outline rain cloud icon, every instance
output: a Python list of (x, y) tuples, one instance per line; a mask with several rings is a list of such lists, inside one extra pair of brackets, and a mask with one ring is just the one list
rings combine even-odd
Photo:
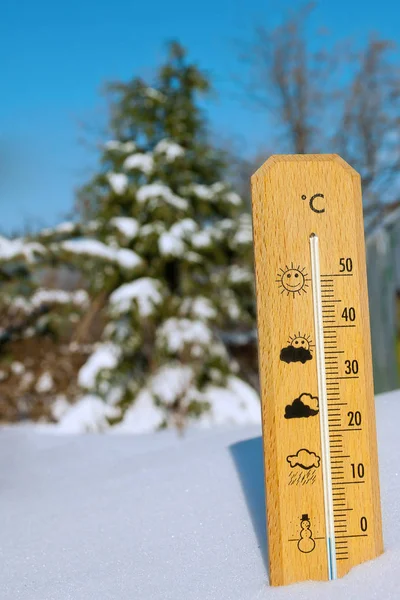
[(294, 455), (289, 455), (286, 460), (292, 468), (299, 467), (303, 469), (308, 470), (314, 468), (318, 468), (320, 465), (320, 458), (317, 454), (306, 449), (302, 448)]

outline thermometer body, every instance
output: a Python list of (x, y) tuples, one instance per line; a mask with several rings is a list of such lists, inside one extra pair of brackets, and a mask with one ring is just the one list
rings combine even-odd
[(252, 177), (253, 222), (258, 321), (259, 357), (264, 449), (270, 581), (271, 585), (281, 585), (309, 579), (328, 580), (343, 576), (355, 565), (375, 557), (383, 552), (368, 302), (360, 176), (337, 155), (291, 155), (271, 157)]

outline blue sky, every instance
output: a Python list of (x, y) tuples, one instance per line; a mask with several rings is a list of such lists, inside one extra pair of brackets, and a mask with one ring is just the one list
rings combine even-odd
[[(139, 74), (150, 77), (163, 58), (165, 40), (178, 38), (188, 49), (191, 57), (212, 76), (217, 92), (207, 106), (215, 131), (223, 138), (232, 137), (247, 155), (268, 143), (268, 129), (266, 121), (240, 99), (231, 79), (244, 76), (235, 40), (250, 41), (255, 23), (275, 23), (285, 9), (295, 4), (294, 0), (207, 0), (194, 4), (181, 0), (139, 2), (126, 0), (3, 0), (0, 23), (0, 46), (2, 82), (0, 100), (0, 182), (1, 230), (7, 232), (53, 224), (64, 217), (73, 206), (75, 189), (88, 178), (95, 164), (94, 142), (102, 140), (101, 132), (105, 122), (105, 107), (99, 92), (106, 81), (127, 78)], [(373, 30), (396, 40), (400, 26), (400, 5), (393, 0), (321, 0), (315, 14), (315, 21), (328, 27), (334, 38), (353, 36), (357, 39)]]

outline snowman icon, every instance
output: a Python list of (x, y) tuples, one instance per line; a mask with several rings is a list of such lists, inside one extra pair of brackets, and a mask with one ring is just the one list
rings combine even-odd
[(297, 545), (299, 550), (303, 553), (309, 553), (313, 551), (315, 547), (315, 541), (312, 537), (312, 532), (310, 528), (311, 524), (308, 514), (303, 514), (300, 523), (301, 530), (300, 531), (300, 538)]

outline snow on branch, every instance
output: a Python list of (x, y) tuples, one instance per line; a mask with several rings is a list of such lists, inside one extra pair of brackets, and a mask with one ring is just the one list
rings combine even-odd
[(185, 194), (196, 196), (198, 199), (211, 202), (217, 202), (222, 201), (235, 206), (241, 206), (242, 201), (239, 195), (232, 191), (230, 189), (227, 185), (222, 182), (217, 182), (209, 186), (202, 184), (192, 184), (184, 189)]
[(159, 368), (149, 381), (149, 388), (158, 401), (165, 405), (170, 406), (186, 397), (194, 382), (195, 376), (193, 369), (189, 366), (176, 362), (177, 363), (166, 364)]
[(160, 347), (166, 347), (167, 351), (172, 354), (180, 354), (187, 346), (191, 346), (191, 356), (198, 357), (204, 353), (204, 348), (210, 346), (213, 340), (212, 330), (202, 321), (183, 318), (177, 318), (173, 317), (166, 320), (157, 331), (157, 345)]
[(106, 369), (109, 370), (116, 368), (117, 365), (121, 356), (121, 349), (115, 344), (109, 342), (99, 345), (81, 368), (78, 375), (78, 384), (85, 389), (93, 389), (95, 386), (97, 378), (101, 371)]
[(155, 404), (153, 394), (147, 388), (143, 388), (136, 397), (133, 403), (125, 413), (122, 421), (113, 427), (113, 433), (122, 433), (139, 434), (153, 432), (160, 428), (165, 421), (165, 413), (163, 409)]
[(184, 149), (178, 143), (171, 141), (167, 139), (162, 139), (156, 146), (154, 150), (154, 154), (161, 154), (165, 156), (167, 162), (172, 162), (176, 159), (183, 156), (185, 153)]
[(244, 212), (238, 219), (238, 223), (237, 230), (234, 236), (233, 241), (235, 245), (248, 245), (252, 243), (252, 223), (250, 215)]
[(47, 233), (54, 234), (75, 234), (81, 232), (81, 224), (72, 222), (64, 222), (59, 224), (55, 227), (51, 229), (47, 228), (41, 231), (41, 235), (46, 235)]
[(109, 428), (109, 419), (115, 418), (119, 416), (120, 412), (117, 408), (107, 404), (99, 397), (93, 394), (87, 394), (81, 398), (79, 402), (67, 409), (61, 418), (58, 425), (60, 432), (72, 434), (95, 432), (100, 432)]
[(131, 433), (138, 434), (151, 432), (160, 428), (167, 420), (166, 408), (172, 406), (176, 403), (188, 405), (196, 391), (193, 386), (195, 377), (192, 367), (173, 362), (160, 367), (148, 381), (147, 386), (142, 389), (124, 415), (123, 420), (112, 429), (114, 433)]
[(149, 152), (148, 154), (142, 153), (136, 153), (131, 155), (126, 158), (123, 164), (123, 169), (128, 170), (138, 170), (148, 175), (152, 172), (154, 165), (154, 161), (152, 156)]
[(231, 375), (227, 378), (226, 387), (221, 387), (209, 384), (201, 395), (202, 399), (208, 403), (210, 408), (199, 417), (197, 424), (202, 427), (207, 427), (225, 424), (242, 424), (259, 423), (261, 419), (261, 411), (259, 398), (255, 390), (242, 380), (235, 376)]
[(110, 221), (110, 225), (116, 228), (127, 240), (131, 240), (135, 238), (139, 231), (139, 224), (137, 220), (133, 218), (129, 217), (113, 217)]
[(169, 187), (159, 181), (154, 183), (142, 186), (138, 191), (136, 195), (137, 201), (142, 204), (144, 204), (150, 201), (158, 200), (162, 200), (174, 207), (180, 210), (185, 210), (188, 208), (188, 204), (187, 200), (175, 195)]
[(188, 218), (176, 222), (169, 230), (162, 233), (159, 238), (158, 243), (159, 250), (162, 255), (180, 257), (184, 255), (186, 249), (186, 245), (184, 242), (189, 240), (191, 236), (198, 228), (197, 224), (192, 219)]
[(128, 270), (132, 270), (142, 265), (143, 261), (136, 253), (129, 249), (111, 247), (95, 239), (77, 239), (75, 240), (65, 241), (58, 244), (58, 247), (69, 253), (84, 256), (98, 258), (118, 264), (121, 267)]
[(158, 240), (158, 247), (161, 254), (167, 256), (172, 256), (179, 257), (183, 255), (185, 251), (185, 245), (182, 239), (174, 236), (168, 231), (161, 234)]
[(104, 144), (104, 148), (109, 151), (112, 151), (124, 153), (133, 153), (136, 149), (136, 145), (133, 141), (129, 141), (123, 142), (116, 140), (109, 140)]
[(154, 308), (161, 304), (163, 300), (163, 296), (161, 292), (162, 286), (159, 280), (146, 277), (129, 283), (124, 284), (115, 290), (111, 295), (109, 301), (113, 312), (118, 315), (130, 311), (132, 307), (133, 302), (137, 303), (138, 310), (141, 317), (145, 318), (150, 316), (154, 312)]
[(36, 259), (42, 256), (46, 253), (46, 249), (42, 244), (35, 242), (30, 242), (22, 238), (10, 239), (0, 236), (0, 263), (20, 259), (24, 259), (31, 263), (35, 262)]
[(217, 318), (217, 311), (215, 307), (209, 299), (203, 296), (198, 296), (193, 298), (185, 298), (182, 303), (180, 309), (182, 316), (189, 317), (205, 321), (211, 320)]
[(227, 274), (228, 278), (231, 284), (236, 285), (247, 283), (252, 283), (254, 278), (252, 270), (248, 267), (244, 267), (237, 265), (233, 265), (228, 269)]
[(127, 189), (129, 184), (129, 180), (126, 174), (120, 173), (115, 173), (111, 172), (107, 174), (107, 178), (111, 188), (117, 195), (121, 195), (125, 193)]
[(145, 87), (143, 91), (146, 96), (150, 98), (159, 102), (165, 102), (167, 98), (166, 97), (163, 93), (151, 87)]
[(71, 304), (83, 308), (87, 307), (89, 300), (88, 293), (84, 290), (67, 291), (58, 289), (50, 289), (38, 288), (29, 299), (18, 296), (12, 301), (12, 307), (18, 309), (28, 312), (34, 308), (38, 308), (44, 305), (64, 305)]

